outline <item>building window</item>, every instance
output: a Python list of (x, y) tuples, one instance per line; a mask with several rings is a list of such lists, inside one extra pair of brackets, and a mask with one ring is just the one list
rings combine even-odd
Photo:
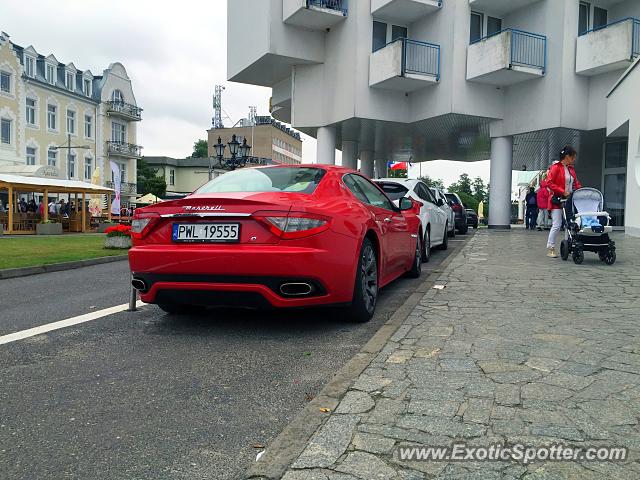
[(92, 138), (93, 136), (93, 132), (92, 134), (93, 128), (93, 117), (90, 115), (85, 115), (85, 137), (88, 138)]
[(26, 165), (36, 165), (36, 148), (32, 147), (27, 147), (26, 150)]
[(483, 35), (482, 36), (483, 18), (483, 14), (476, 12), (471, 12), (470, 31), (470, 42), (475, 42), (481, 39)]
[(589, 30), (590, 18), (590, 4), (585, 2), (580, 2), (579, 7), (579, 26), (578, 33), (581, 35), (585, 33)]
[(47, 64), (46, 67), (46, 81), (51, 84), (55, 84), (55, 68), (53, 65)]
[(68, 155), (68, 158), (69, 178), (75, 178), (75, 167), (76, 155), (72, 153)]
[(119, 90), (114, 90), (112, 94), (112, 101), (118, 103), (124, 103), (124, 97), (121, 91)]
[(175, 186), (175, 171), (174, 169), (170, 169), (169, 172), (169, 185), (173, 186), (174, 184)]
[(387, 24), (382, 22), (374, 21), (373, 24), (373, 40), (372, 51), (374, 52), (382, 48), (386, 45), (386, 38)]
[(54, 105), (47, 105), (47, 128), (50, 130), (56, 130), (57, 128), (57, 107)]
[(36, 123), (35, 118), (36, 120), (36, 100), (31, 98), (27, 98), (26, 101), (26, 123), (30, 125), (35, 125)]
[(5, 144), (11, 145), (11, 125), (12, 121), (10, 119), (2, 118), (0, 121), (0, 143)]
[(407, 38), (408, 34), (408, 29), (405, 27), (394, 25), (392, 27), (391, 40), (392, 42), (398, 39)]
[(116, 122), (112, 122), (112, 141), (114, 142), (127, 143), (127, 138), (126, 125)]
[(84, 172), (84, 176), (85, 180), (91, 180), (93, 174), (93, 170), (92, 159), (87, 157), (85, 159)]
[(71, 72), (66, 72), (66, 88), (71, 91), (74, 91), (74, 79), (75, 75)]
[(606, 26), (608, 21), (608, 10), (598, 7), (594, 7), (593, 16), (593, 30), (597, 29), (602, 28)]
[(47, 157), (47, 164), (50, 166), (56, 167), (57, 163), (57, 150), (51, 148), (48, 150)]
[(29, 56), (25, 56), (25, 71), (26, 75), (32, 78), (36, 77), (35, 76), (35, 60), (34, 58)]
[(6, 72), (1, 70), (0, 75), (0, 91), (7, 93), (11, 93), (11, 73)]
[(494, 17), (488, 16), (487, 19), (487, 35), (490, 36), (494, 34), (499, 33), (502, 29), (502, 19)]
[(91, 80), (85, 78), (83, 81), (83, 90), (85, 95), (87, 96), (91, 96), (92, 92), (91, 91)]
[(75, 111), (71, 110), (67, 110), (67, 133), (75, 135), (76, 133), (76, 120)]

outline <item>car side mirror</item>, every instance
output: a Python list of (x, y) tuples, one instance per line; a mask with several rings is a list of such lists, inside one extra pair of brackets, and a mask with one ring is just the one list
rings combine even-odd
[(444, 201), (441, 199), (437, 199), (436, 204), (438, 205), (436, 206), (442, 207), (444, 205)]
[(405, 211), (410, 210), (414, 208), (414, 203), (410, 198), (406, 197), (402, 197), (399, 202), (399, 207), (400, 211)]
[(453, 201), (448, 201), (448, 205), (451, 207), (455, 206), (454, 205)]

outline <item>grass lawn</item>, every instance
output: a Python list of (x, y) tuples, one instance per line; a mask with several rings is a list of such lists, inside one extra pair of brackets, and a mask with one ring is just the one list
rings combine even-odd
[(78, 234), (74, 235), (46, 236), (38, 236), (32, 235), (24, 236), (4, 237), (0, 236), (0, 269), (34, 266), (100, 257), (122, 255), (128, 253), (124, 250), (112, 250), (104, 248), (105, 235), (99, 234), (84, 235)]

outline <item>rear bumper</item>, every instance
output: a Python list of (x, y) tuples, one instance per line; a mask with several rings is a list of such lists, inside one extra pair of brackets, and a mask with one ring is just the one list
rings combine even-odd
[[(142, 301), (148, 303), (178, 303), (208, 305), (288, 308), (350, 303), (352, 299), (358, 248), (356, 240), (341, 236), (332, 240), (340, 243), (330, 250), (317, 247), (301, 246), (302, 240), (283, 242), (279, 245), (185, 245), (134, 246), (129, 252), (129, 259), (132, 275), (145, 281), (147, 288), (140, 295)], [(308, 283), (312, 288), (307, 295), (286, 295), (279, 289), (283, 283)]]

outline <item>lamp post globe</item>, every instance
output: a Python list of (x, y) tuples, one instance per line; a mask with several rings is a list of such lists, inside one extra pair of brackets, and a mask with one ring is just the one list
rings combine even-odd
[(224, 151), (226, 147), (227, 146), (223, 144), (221, 140), (221, 136), (220, 138), (219, 136), (217, 144), (214, 145), (215, 152), (218, 159), (222, 159), (224, 155)]
[(239, 148), (240, 157), (244, 159), (248, 157), (251, 149), (251, 146), (247, 144), (247, 141), (245, 137), (242, 144)]
[(234, 158), (237, 156), (240, 143), (238, 142), (235, 134), (232, 135), (232, 139), (228, 144), (230, 153), (232, 158)]

